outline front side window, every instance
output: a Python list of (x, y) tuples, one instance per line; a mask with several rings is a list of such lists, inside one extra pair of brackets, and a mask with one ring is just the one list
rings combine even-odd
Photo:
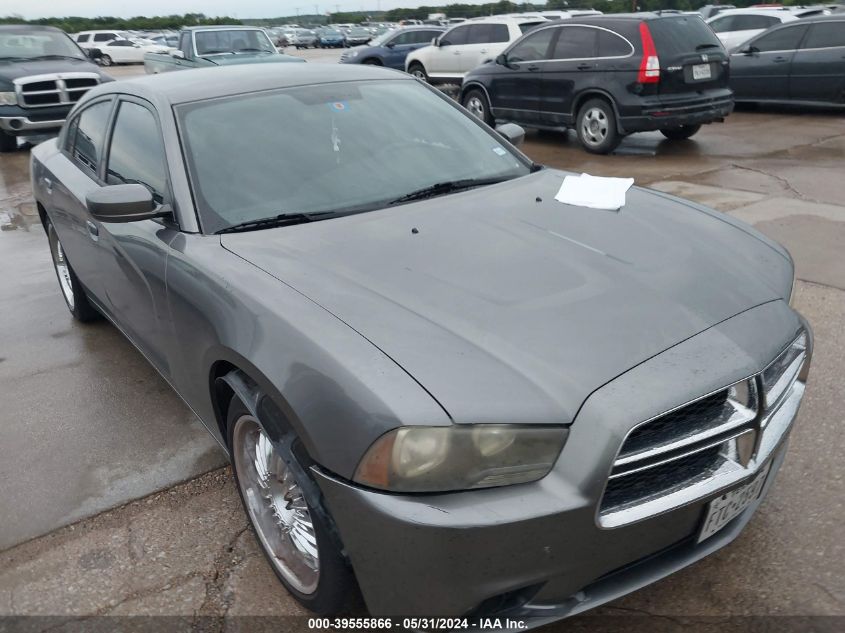
[(416, 33), (412, 32), (405, 32), (407, 33), (402, 33), (396, 36), (390, 43), (397, 46), (411, 44)]
[(113, 33), (98, 33), (94, 35), (94, 42), (107, 42), (116, 39), (117, 35)]
[(508, 61), (513, 63), (535, 61), (548, 58), (548, 53), (550, 45), (556, 29), (548, 28), (536, 32), (527, 36), (514, 46), (507, 55)]
[(560, 32), (552, 55), (552, 59), (581, 59), (592, 58), (596, 56), (597, 33), (597, 29), (578, 26), (568, 26), (559, 28)]
[(180, 41), (179, 48), (186, 57), (190, 56), (191, 52), (191, 38), (190, 34), (186, 32), (180, 35)]
[(735, 18), (734, 26), (733, 30), (737, 31), (748, 30), (766, 29), (781, 22), (776, 18), (771, 16), (757, 15), (737, 15)]
[(752, 42), (752, 46), (759, 52), (767, 52), (796, 50), (807, 28), (807, 25), (797, 25), (779, 29), (771, 33), (765, 35)]
[(460, 45), (467, 43), (470, 26), (460, 26), (444, 34), (440, 42), (441, 46)]
[[(291, 213), (329, 212), (339, 214), (378, 209), (414, 191), (440, 183), (468, 179), (507, 179), (527, 174), (530, 166), (501, 143), (501, 139), (441, 96), (415, 81), (386, 80), (378, 81), (339, 83), (283, 89), (196, 102), (175, 107), (194, 194), (205, 232), (215, 232), (235, 224)], [(238, 120), (238, 134), (219, 134)]]
[(734, 23), (734, 16), (728, 15), (719, 18), (708, 24), (715, 33), (720, 33), (729, 32), (735, 30), (733, 27)]
[(440, 35), (441, 31), (418, 31), (413, 34), (413, 39), (411, 43), (418, 44), (423, 44), (430, 43), (432, 39)]
[(106, 184), (144, 184), (151, 192), (158, 203), (163, 201), (166, 189), (166, 178), (164, 148), (155, 117), (150, 110), (134, 102), (122, 101), (119, 106), (110, 145), (106, 175)]
[(75, 161), (86, 170), (92, 174), (96, 174), (103, 150), (103, 142), (109, 117), (113, 103), (109, 100), (96, 103), (84, 109), (78, 116), (76, 121), (72, 155)]
[(801, 48), (822, 48), (845, 47), (845, 22), (841, 21), (817, 23), (812, 25), (808, 36)]

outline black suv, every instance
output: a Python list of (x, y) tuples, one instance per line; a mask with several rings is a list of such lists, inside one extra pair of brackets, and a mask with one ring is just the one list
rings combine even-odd
[(552, 22), (529, 31), (492, 62), (482, 65), (467, 74), (462, 85), (461, 103), (474, 114), (491, 124), (496, 118), (513, 121), (529, 127), (557, 129), (574, 127), (585, 149), (596, 154), (613, 151), (625, 134), (658, 129), (669, 139), (687, 139), (697, 132), (702, 124), (723, 120), (734, 108), (729, 86), (729, 57), (713, 31), (696, 15), (642, 13), (599, 16)]
[(25, 25), (0, 25), (0, 152), (14, 151), (17, 146), (17, 136), (34, 135), (58, 131), (75, 102), (89, 89), (105, 81), (111, 81), (63, 31), (52, 27)]

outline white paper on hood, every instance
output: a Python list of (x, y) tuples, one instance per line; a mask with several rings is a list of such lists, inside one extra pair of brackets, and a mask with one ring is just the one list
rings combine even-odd
[(626, 192), (634, 183), (634, 178), (628, 178), (596, 177), (583, 173), (579, 176), (566, 176), (555, 198), (557, 201), (567, 204), (605, 210), (617, 210), (624, 206), (626, 201)]

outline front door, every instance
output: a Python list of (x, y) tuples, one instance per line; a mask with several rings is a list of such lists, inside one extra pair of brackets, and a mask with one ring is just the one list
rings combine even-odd
[(572, 112), (574, 95), (581, 76), (596, 69), (596, 60), (599, 29), (586, 26), (566, 25), (558, 28), (558, 36), (553, 45), (549, 61), (544, 63), (540, 78), (540, 85), (542, 93), (542, 119), (545, 124), (556, 126), (571, 124), (576, 113)]

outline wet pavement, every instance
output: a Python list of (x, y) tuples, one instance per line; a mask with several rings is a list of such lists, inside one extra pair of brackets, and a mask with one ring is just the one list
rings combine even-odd
[[(0, 614), (92, 615), (96, 614), (279, 615), (302, 613), (273, 577), (247, 528), (228, 469), (215, 470), (182, 486), (169, 486), (220, 466), (224, 457), (205, 430), (141, 356), (109, 324), (73, 324), (60, 295), (44, 237), (33, 208), (28, 185), (28, 150), (0, 156), (0, 376), (0, 427), (6, 432), (0, 447), (0, 548), (30, 540), (0, 553)], [(845, 387), (841, 378), (845, 356), (845, 118), (841, 113), (762, 110), (736, 112), (725, 124), (709, 126), (688, 142), (668, 142), (658, 133), (630, 137), (614, 156), (593, 156), (582, 152), (572, 134), (530, 133), (523, 150), (535, 160), (556, 167), (598, 175), (633, 176), (638, 183), (699, 201), (744, 220), (788, 246), (798, 270), (795, 304), (814, 326), (817, 348), (807, 393), (779, 480), (743, 534), (732, 545), (696, 565), (599, 610), (606, 614), (711, 615), (845, 615), (845, 552), (842, 536), (845, 490), (842, 465)], [(53, 532), (59, 527), (159, 490), (165, 491)], [(562, 623), (548, 629), (574, 630), (578, 624)], [(135, 74), (137, 69), (119, 69), (114, 74)]]

